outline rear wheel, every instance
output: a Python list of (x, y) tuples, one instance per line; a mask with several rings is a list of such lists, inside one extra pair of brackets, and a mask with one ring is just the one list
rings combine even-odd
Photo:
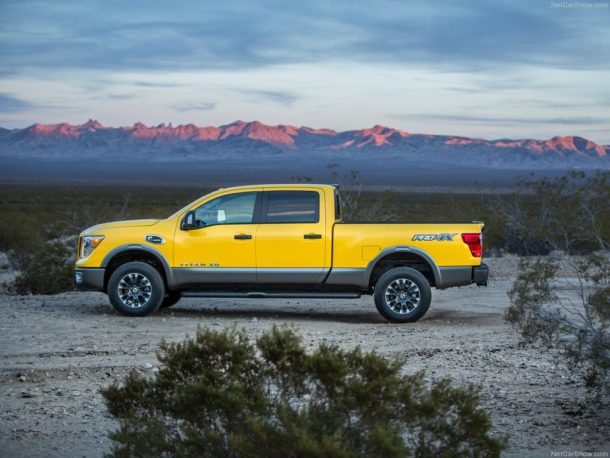
[(130, 316), (142, 316), (147, 315), (157, 310), (161, 304), (165, 296), (165, 288), (162, 276), (154, 267), (147, 263), (143, 262), (129, 262), (118, 267), (112, 274), (109, 280), (107, 290), (110, 301), (113, 306), (119, 313)]
[(431, 302), (431, 289), (428, 280), (418, 271), (411, 268), (402, 267), (389, 270), (380, 277), (374, 288), (374, 296), (375, 304), (380, 314), (389, 321), (398, 322), (415, 322), (426, 314)]
[(176, 304), (182, 297), (181, 293), (176, 291), (168, 291), (167, 294), (163, 300), (160, 307), (163, 308), (167, 308), (172, 306)]

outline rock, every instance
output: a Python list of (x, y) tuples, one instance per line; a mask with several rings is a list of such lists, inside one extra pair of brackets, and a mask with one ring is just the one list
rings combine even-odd
[(253, 322), (258, 322), (258, 319), (255, 317), (254, 317), (250, 320)]
[(18, 379), (20, 382), (24, 382), (26, 381), (26, 377), (24, 375), (20, 375), (18, 378)]
[(153, 365), (152, 364), (147, 362), (147, 363), (144, 364), (144, 368), (149, 370), (153, 368)]
[(61, 397), (65, 395), (63, 391), (61, 390), (59, 390), (55, 393), (57, 397), (58, 396)]
[(30, 392), (22, 391), (24, 392), (21, 392), (19, 397), (24, 398), (34, 398), (36, 395), (34, 393)]

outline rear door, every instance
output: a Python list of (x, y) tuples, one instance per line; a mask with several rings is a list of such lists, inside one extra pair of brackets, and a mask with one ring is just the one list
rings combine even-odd
[(316, 188), (300, 190), (266, 190), (263, 194), (261, 218), (256, 237), (257, 283), (274, 284), (300, 284), (321, 282), (326, 274), (326, 240), (329, 235), (326, 230), (324, 193)]

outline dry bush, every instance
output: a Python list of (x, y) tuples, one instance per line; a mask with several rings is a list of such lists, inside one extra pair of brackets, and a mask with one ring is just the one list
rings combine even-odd
[(523, 231), (524, 238), (528, 227), (537, 246), (553, 251), (551, 256), (521, 260), (518, 276), (509, 293), (511, 304), (505, 318), (520, 332), (524, 342), (540, 342), (560, 350), (569, 368), (582, 374), (587, 386), (597, 395), (610, 394), (610, 204), (610, 172), (600, 172), (588, 178), (581, 174), (571, 174), (553, 181), (543, 180), (528, 185), (539, 199), (539, 207), (535, 212), (519, 211), (508, 212), (515, 235)]
[(158, 358), (163, 366), (155, 376), (145, 377), (133, 372), (120, 385), (115, 384), (102, 391), (110, 414), (119, 422), (119, 429), (109, 434), (114, 443), (113, 456), (250, 457), (434, 457), (498, 457), (506, 440), (490, 437), (491, 425), (488, 414), (478, 406), (478, 389), (472, 386), (457, 389), (446, 379), (429, 388), (421, 375), (402, 375), (400, 361), (386, 359), (374, 353), (363, 353), (359, 348), (348, 352), (324, 343), (308, 355), (295, 332), (274, 327), (252, 344), (243, 330), (230, 329), (218, 332), (200, 328), (195, 338), (174, 344), (162, 343)]
[[(520, 263), (520, 272), (509, 293), (511, 304), (506, 313), (506, 320), (519, 330), (524, 341), (528, 343), (540, 342), (548, 346), (559, 349), (570, 370), (581, 374), (587, 387), (596, 395), (610, 395), (610, 253), (599, 252), (579, 259), (553, 258), (523, 258)], [(559, 267), (571, 277), (559, 279), (555, 276)]]
[(610, 249), (610, 204), (610, 172), (599, 171), (594, 175), (588, 176), (581, 172), (573, 172), (556, 179), (524, 180), (520, 181), (517, 189), (512, 194), (499, 194), (485, 199), (487, 208), (494, 224), (502, 227), (502, 238), (495, 243), (507, 251), (521, 255), (546, 255), (554, 251), (561, 251), (571, 254), (585, 254), (601, 249)]
[(361, 173), (357, 170), (350, 170), (346, 172), (341, 172), (339, 164), (335, 163), (329, 163), (326, 167), (330, 175), (330, 182), (339, 186), (342, 204), (342, 217), (344, 221), (351, 222), (379, 222), (395, 220), (399, 217), (394, 213), (390, 201), (392, 197), (392, 193), (388, 192), (376, 192), (372, 198), (365, 199), (363, 189)]
[(56, 239), (45, 242), (36, 239), (30, 240), (26, 243), (16, 246), (8, 252), (8, 258), (11, 265), (17, 272), (13, 287), (16, 294), (55, 294), (73, 289), (75, 253), (75, 243), (73, 238), (68, 242), (60, 239)]

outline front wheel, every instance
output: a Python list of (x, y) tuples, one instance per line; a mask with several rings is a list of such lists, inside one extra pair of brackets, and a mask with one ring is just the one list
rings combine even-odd
[(374, 293), (375, 305), (381, 315), (389, 321), (398, 322), (415, 322), (426, 314), (431, 302), (431, 289), (428, 280), (418, 271), (411, 268), (402, 267), (392, 269), (383, 274), (375, 284)]
[(143, 262), (129, 262), (117, 268), (112, 274), (109, 280), (107, 290), (110, 301), (114, 308), (121, 314), (131, 316), (142, 316), (147, 315), (157, 310), (161, 304), (165, 296), (165, 286), (160, 273), (154, 267), (147, 263)]

